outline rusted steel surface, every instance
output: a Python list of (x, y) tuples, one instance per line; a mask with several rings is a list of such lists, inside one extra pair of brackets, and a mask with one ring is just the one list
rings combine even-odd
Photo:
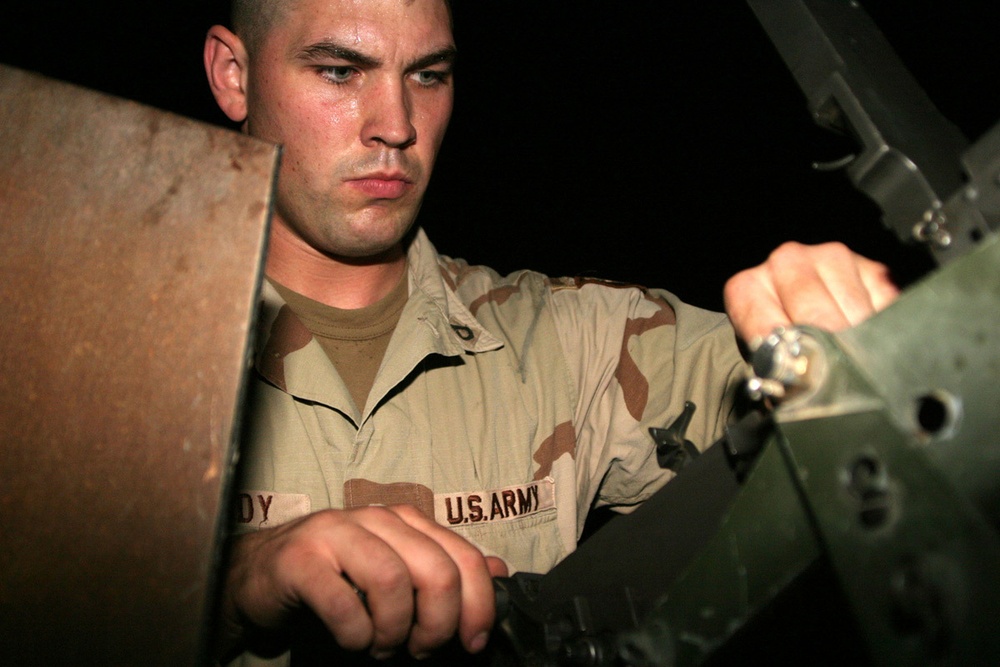
[(258, 290), (277, 149), (237, 134), (0, 65), (0, 491), (0, 664), (194, 664), (201, 661), (219, 554), (218, 532), (234, 454), (252, 316)]

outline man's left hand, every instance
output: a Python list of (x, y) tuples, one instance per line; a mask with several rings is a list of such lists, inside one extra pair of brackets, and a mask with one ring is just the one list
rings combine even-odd
[(727, 282), (724, 292), (726, 309), (739, 336), (748, 343), (767, 335), (777, 327), (802, 324), (815, 326), (831, 331), (838, 331), (856, 325), (894, 300), (900, 291), (891, 280), (886, 266), (854, 253), (841, 243), (829, 243), (812, 246), (789, 242), (780, 246), (760, 265), (737, 274)]

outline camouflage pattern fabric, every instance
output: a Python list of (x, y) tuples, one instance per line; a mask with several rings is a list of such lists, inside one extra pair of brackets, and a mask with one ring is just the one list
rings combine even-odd
[(687, 437), (704, 448), (721, 433), (742, 364), (726, 317), (688, 306), (667, 292), (585, 279), (553, 279), (527, 270), (503, 277), (489, 269), (438, 255), (421, 229), (408, 248), (410, 295), (363, 412), (357, 415), (344, 384), (316, 341), (270, 286), (264, 287), (256, 363), (237, 512), (238, 528), (269, 527), (312, 510), (408, 502), (473, 541), (487, 553), (502, 556), (513, 570), (545, 572), (574, 548), (590, 507), (608, 505), (627, 511), (654, 493), (672, 474), (658, 469), (648, 426), (666, 426), (690, 399), (698, 406)]
[(410, 294), (362, 414), (357, 414), (346, 387), (322, 349), (271, 286), (265, 283), (256, 361), (236, 515), (238, 531), (273, 526), (315, 510), (408, 502), (478, 545), (486, 553), (502, 557), (513, 571), (545, 572), (574, 549), (590, 508), (607, 505), (626, 512), (653, 494), (673, 474), (658, 467), (648, 426), (665, 426), (681, 412), (687, 399), (698, 405), (686, 437), (704, 448), (721, 434), (742, 369), (734, 334), (725, 316), (685, 305), (668, 292), (582, 279), (554, 279), (526, 270), (504, 277), (489, 269), (439, 255), (421, 229), (408, 248)]

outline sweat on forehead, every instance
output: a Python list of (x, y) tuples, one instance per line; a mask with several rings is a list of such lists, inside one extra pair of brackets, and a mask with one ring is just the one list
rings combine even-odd
[[(274, 23), (294, 7), (296, 0), (231, 0), (231, 26), (233, 30), (243, 41), (249, 51), (253, 52)], [(451, 18), (450, 0), (442, 0), (448, 11)], [(408, 6), (417, 0), (401, 0)]]

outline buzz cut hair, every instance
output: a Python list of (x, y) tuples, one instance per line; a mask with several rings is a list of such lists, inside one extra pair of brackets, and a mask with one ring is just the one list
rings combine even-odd
[[(278, 20), (286, 15), (295, 0), (231, 0), (230, 22), (232, 30), (243, 42), (249, 54), (254, 54), (268, 32)], [(451, 0), (443, 0), (448, 12), (450, 23), (452, 20)], [(406, 0), (408, 4), (414, 0)]]
[(231, 13), (230, 17), (232, 30), (243, 42), (249, 54), (254, 54), (268, 32), (279, 19), (286, 15), (290, 4), (295, 0), (231, 0)]

